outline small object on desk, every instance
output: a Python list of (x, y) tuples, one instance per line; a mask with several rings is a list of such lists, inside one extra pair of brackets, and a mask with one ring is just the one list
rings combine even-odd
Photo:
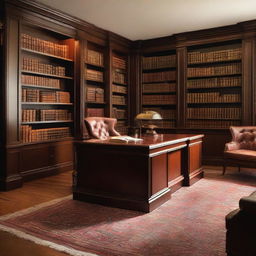
[(122, 143), (135, 142), (142, 141), (143, 139), (131, 137), (132, 136), (112, 136), (109, 141), (112, 142)]

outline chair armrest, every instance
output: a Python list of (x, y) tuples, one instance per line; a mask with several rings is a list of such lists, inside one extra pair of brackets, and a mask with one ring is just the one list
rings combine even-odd
[(239, 202), (239, 206), (242, 211), (247, 212), (251, 214), (256, 214), (256, 193), (254, 193), (251, 195), (246, 197), (242, 197)]
[(111, 131), (111, 136), (120, 136), (121, 134), (114, 129)]
[(226, 143), (225, 146), (225, 151), (237, 150), (241, 147), (240, 146), (238, 143), (234, 142), (228, 142), (230, 143)]

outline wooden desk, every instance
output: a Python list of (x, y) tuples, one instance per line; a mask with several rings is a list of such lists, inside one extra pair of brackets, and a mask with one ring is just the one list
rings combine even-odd
[(166, 201), (170, 199), (172, 193), (182, 186), (188, 186), (203, 176), (203, 172), (201, 166), (201, 152), (203, 135), (179, 134), (166, 134), (155, 136), (144, 136), (142, 142), (132, 142), (127, 144), (96, 140), (78, 141), (75, 143), (76, 151), (76, 175), (73, 193), (73, 198), (75, 199), (122, 208), (148, 212), (154, 209)]

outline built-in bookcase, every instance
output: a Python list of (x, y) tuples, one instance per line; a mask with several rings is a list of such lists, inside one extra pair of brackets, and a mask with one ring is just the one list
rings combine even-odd
[(172, 128), (176, 126), (176, 105), (177, 101), (176, 86), (176, 55), (175, 51), (166, 51), (164, 52), (157, 52), (146, 54), (142, 57), (142, 111), (156, 111), (162, 116), (163, 120), (159, 121), (155, 121), (157, 126), (161, 128)]
[(242, 50), (240, 41), (231, 41), (233, 42), (228, 42), (211, 45), (205, 45), (188, 48), (187, 65), (187, 87), (186, 98), (187, 102), (186, 121), (186, 127), (191, 128), (227, 128), (233, 125), (241, 125), (241, 119), (242, 105), (241, 101), (242, 91)]
[(112, 117), (116, 118), (117, 122), (116, 129), (122, 134), (128, 134), (128, 125), (129, 109), (128, 107), (129, 103), (129, 99), (128, 95), (129, 91), (129, 80), (128, 76), (129, 68), (128, 70), (129, 57), (128, 55), (113, 51), (112, 54), (112, 89), (111, 87), (112, 95)]
[(107, 106), (108, 101), (106, 94), (106, 69), (105, 67), (106, 63), (105, 52), (104, 47), (95, 44), (87, 41), (86, 46), (84, 59), (85, 59), (85, 100), (86, 98), (85, 107), (85, 117), (95, 116), (100, 117), (106, 116)]
[(24, 24), (21, 29), (20, 38), (20, 116), (20, 142), (27, 143), (57, 140), (73, 136), (73, 129), (74, 125), (73, 118), (74, 86), (74, 51), (75, 43), (74, 39), (68, 37), (42, 28)]

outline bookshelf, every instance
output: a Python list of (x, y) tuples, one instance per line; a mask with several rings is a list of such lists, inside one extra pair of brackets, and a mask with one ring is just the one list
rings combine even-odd
[(111, 97), (112, 107), (112, 111), (111, 116), (117, 119), (116, 130), (122, 134), (128, 134), (128, 128), (129, 120), (128, 122), (129, 112), (128, 106), (129, 104), (129, 78), (128, 76), (129, 72), (128, 65), (129, 61), (128, 59), (128, 55), (120, 52), (112, 51), (111, 59), (112, 69), (112, 87), (111, 89), (112, 93)]
[(85, 58), (85, 95), (86, 93), (85, 100), (85, 117), (95, 116), (102, 117), (106, 116), (107, 107), (106, 94), (106, 73), (105, 62), (106, 64), (105, 56), (105, 52), (104, 47), (96, 44), (86, 40), (86, 46), (84, 60)]
[(156, 125), (160, 128), (172, 128), (176, 126), (176, 105), (177, 101), (176, 90), (176, 51), (165, 51), (163, 52), (156, 52), (152, 53), (144, 54), (142, 58), (142, 111), (156, 111), (162, 116), (163, 120), (159, 121), (154, 121)]
[(211, 45), (204, 45), (193, 47), (188, 47), (187, 62), (187, 73), (186, 100), (187, 104), (186, 119), (186, 128), (201, 128), (226, 129), (233, 125), (241, 125), (242, 111), (242, 46), (241, 41), (235, 41), (218, 43)]
[(20, 39), (20, 108), (20, 140), (22, 144), (42, 142), (55, 141), (61, 139), (73, 137), (74, 117), (73, 111), (74, 93), (74, 48), (75, 40), (71, 37), (36, 26), (28, 24), (23, 24), (21, 28)]

